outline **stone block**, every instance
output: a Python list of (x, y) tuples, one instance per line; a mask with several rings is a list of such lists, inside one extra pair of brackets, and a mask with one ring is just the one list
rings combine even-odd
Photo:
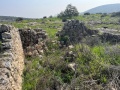
[(7, 32), (3, 32), (5, 33), (2, 33), (2, 38), (5, 39), (11, 39), (11, 34)]

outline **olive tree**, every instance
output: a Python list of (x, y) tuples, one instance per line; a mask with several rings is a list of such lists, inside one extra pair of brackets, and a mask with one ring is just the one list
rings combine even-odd
[(64, 11), (59, 14), (58, 15), (59, 18), (70, 18), (74, 16), (78, 16), (79, 14), (79, 13), (76, 7), (71, 5), (70, 3), (69, 5), (67, 5), (66, 9), (64, 10), (66, 11)]

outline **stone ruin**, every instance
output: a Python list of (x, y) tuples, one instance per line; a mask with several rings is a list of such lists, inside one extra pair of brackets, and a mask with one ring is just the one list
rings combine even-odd
[(11, 26), (7, 25), (0, 25), (0, 40), (2, 43), (0, 47), (0, 90), (22, 90), (22, 75), (24, 67), (24, 55), (21, 41), (18, 29), (15, 28)]
[(27, 56), (39, 56), (43, 54), (44, 50), (47, 50), (47, 48), (45, 44), (45, 43), (47, 39), (47, 35), (46, 31), (45, 31), (41, 29), (32, 29), (34, 30), (30, 29), (19, 29), (20, 34), (23, 47), (24, 51), (24, 54)]
[(61, 31), (58, 31), (57, 36), (59, 37), (60, 41), (60, 43), (64, 45), (72, 43), (72, 44), (77, 43), (79, 43), (84, 37), (89, 35), (93, 35), (99, 32), (96, 30), (90, 30), (85, 27), (83, 23), (78, 20), (70, 20), (66, 22), (65, 23)]
[(114, 44), (119, 43), (120, 43), (120, 31), (118, 30), (112, 29), (98, 28), (97, 30), (102, 34), (100, 35), (99, 35), (102, 41), (106, 42), (107, 41), (108, 41)]
[[(117, 43), (119, 43), (120, 41), (120, 32), (117, 31), (119, 30), (107, 29), (104, 28), (102, 29), (91, 30), (86, 27), (83, 23), (78, 20), (70, 20), (66, 22), (65, 23), (61, 31), (57, 31), (59, 32), (56, 34), (58, 36), (60, 43), (61, 47), (62, 46), (66, 45), (67, 46), (71, 44), (82, 42), (82, 40), (87, 38), (87, 39), (91, 40), (90, 39), (92, 40), (91, 38), (95, 38), (93, 40), (94, 40), (98, 38), (100, 41), (101, 43), (101, 41), (104, 42), (111, 42), (112, 44)], [(93, 43), (97, 43), (95, 42), (93, 41)]]
[(16, 29), (16, 28), (9, 25), (0, 25), (0, 42), (2, 42), (0, 46), (0, 90), (22, 90), (22, 75), (24, 67), (24, 55), (29, 56), (39, 56), (41, 57), (44, 52), (44, 50), (47, 50), (47, 48), (45, 44), (45, 42), (47, 39), (47, 35), (45, 31), (41, 29)]

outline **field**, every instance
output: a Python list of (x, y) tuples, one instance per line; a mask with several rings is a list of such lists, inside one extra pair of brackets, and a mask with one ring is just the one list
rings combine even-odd
[[(59, 39), (56, 35), (56, 33), (60, 30), (62, 30), (62, 26), (63, 28), (65, 22), (61, 22), (63, 20), (56, 17), (51, 17), (53, 18), (30, 19), (17, 22), (16, 21), (11, 23), (1, 22), (4, 24), (10, 24), (16, 27), (17, 28), (28, 28), (30, 29), (41, 28), (46, 31), (48, 35), (47, 46), (48, 50), (44, 52), (43, 56), (41, 58), (37, 57), (26, 57), (25, 60), (25, 67), (23, 75), (23, 90), (58, 90), (61, 88), (66, 88), (62, 90), (73, 90), (77, 87), (81, 87), (82, 88), (78, 90), (91, 90), (88, 88), (92, 88), (92, 90), (106, 90), (106, 88), (111, 87), (114, 85), (119, 86), (119, 82), (118, 82), (120, 78), (118, 73), (120, 68), (119, 69), (120, 61), (120, 43), (112, 44), (108, 42), (101, 42), (98, 37), (92, 38), (87, 38), (87, 37), (82, 41), (85, 43), (75, 43), (72, 48), (66, 47), (60, 48), (58, 43)], [(82, 22), (83, 22), (86, 27), (92, 30), (94, 30), (102, 28), (113, 29), (118, 31), (119, 34), (120, 30), (120, 21), (119, 23), (120, 18), (118, 17), (111, 17), (111, 14), (106, 15), (100, 14), (93, 14), (89, 15), (82, 15), (75, 17), (70, 18), (73, 19), (78, 20)], [(71, 69), (72, 66), (68, 67), (70, 65), (75, 65), (75, 67)], [(67, 56), (66, 55), (67, 53), (71, 54)], [(74, 55), (75, 56), (70, 56), (70, 55)]]

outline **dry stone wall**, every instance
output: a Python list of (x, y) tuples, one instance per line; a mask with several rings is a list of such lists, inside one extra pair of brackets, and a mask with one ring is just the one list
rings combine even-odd
[(21, 38), (24, 51), (25, 55), (28, 56), (41, 56), (43, 54), (44, 50), (47, 50), (47, 48), (45, 44), (45, 43), (47, 39), (47, 34), (44, 30), (40, 29), (19, 29), (20, 34)]
[(114, 44), (115, 43), (120, 43), (120, 31), (118, 30), (112, 29), (98, 28), (97, 30), (102, 34), (99, 35), (103, 42), (104, 40), (104, 42), (108, 41)]
[(61, 31), (58, 31), (57, 36), (58, 36), (60, 41), (60, 45), (67, 45), (81, 42), (82, 38), (83, 40), (86, 36), (88, 37), (92, 37), (90, 36), (95, 37), (95, 36), (97, 37), (103, 42), (111, 42), (112, 44), (116, 43), (120, 43), (120, 32), (118, 30), (101, 28), (100, 29), (92, 30), (88, 29), (83, 23), (78, 20), (70, 20), (66, 22), (65, 23)]
[(0, 51), (0, 90), (22, 90), (22, 74), (24, 66), (24, 55), (22, 47), (22, 45), (18, 29), (15, 28), (11, 26), (7, 25), (0, 25), (0, 40), (2, 43)]
[(61, 31), (58, 32), (57, 35), (60, 39), (61, 43), (62, 44), (77, 43), (79, 43), (84, 37), (89, 35), (93, 35), (99, 32), (96, 30), (91, 30), (87, 29), (83, 23), (78, 20), (70, 20), (66, 22), (65, 23)]

